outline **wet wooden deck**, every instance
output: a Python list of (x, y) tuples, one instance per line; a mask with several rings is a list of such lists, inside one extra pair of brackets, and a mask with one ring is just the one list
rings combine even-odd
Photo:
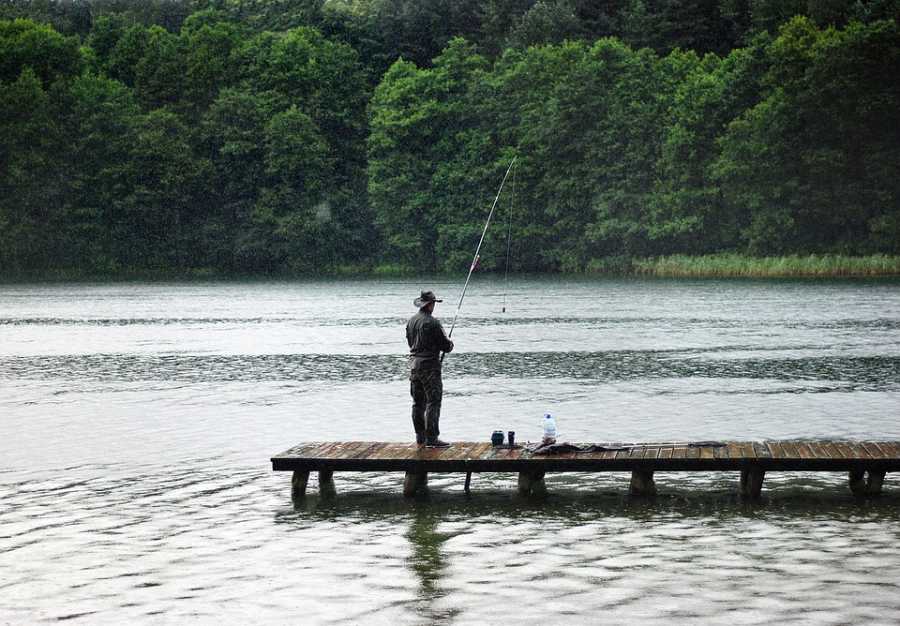
[(679, 443), (616, 443), (594, 444), (614, 448), (631, 447), (626, 450), (612, 450), (601, 452), (579, 452), (549, 455), (534, 455), (525, 448), (515, 449), (494, 448), (490, 443), (458, 442), (445, 449), (418, 448), (415, 444), (376, 442), (328, 442), (302, 443), (270, 458), (275, 471), (400, 471), (455, 472), (584, 471), (588, 472), (641, 470), (650, 471), (696, 471), (741, 470), (752, 466), (765, 471), (844, 471), (859, 470), (900, 471), (900, 441), (807, 441), (723, 442), (721, 446), (695, 446)]
[(408, 496), (427, 491), (428, 472), (466, 472), (465, 492), (469, 492), (473, 472), (518, 472), (518, 489), (521, 495), (546, 495), (545, 476), (546, 472), (596, 472), (631, 471), (630, 494), (643, 496), (657, 493), (653, 474), (658, 471), (740, 471), (740, 495), (752, 498), (760, 497), (765, 474), (769, 471), (847, 471), (850, 489), (856, 496), (872, 496), (880, 493), (886, 473), (900, 471), (900, 442), (896, 441), (796, 441), (731, 442), (598, 443), (609, 450), (536, 455), (526, 447), (514, 449), (493, 446), (489, 443), (458, 442), (441, 449), (420, 448), (414, 444), (375, 442), (331, 442), (303, 443), (271, 458), (275, 471), (292, 471), (292, 497), (304, 498), (311, 471), (318, 471), (320, 495), (331, 496), (337, 492), (332, 478), (335, 471), (405, 471), (403, 493)]

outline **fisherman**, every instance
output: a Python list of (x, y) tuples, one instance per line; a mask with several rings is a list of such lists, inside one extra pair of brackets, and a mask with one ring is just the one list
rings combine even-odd
[(410, 371), (410, 390), (413, 401), (412, 419), (418, 445), (434, 448), (444, 448), (450, 445), (439, 439), (439, 422), (442, 397), (441, 352), (452, 352), (454, 343), (447, 337), (441, 324), (432, 314), (436, 303), (441, 302), (432, 291), (422, 291), (420, 295), (413, 303), (420, 311), (411, 317), (406, 326), (406, 336), (410, 351), (409, 361)]

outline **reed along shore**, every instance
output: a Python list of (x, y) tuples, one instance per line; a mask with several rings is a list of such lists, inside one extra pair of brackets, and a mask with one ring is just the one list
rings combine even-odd
[(627, 273), (665, 277), (737, 277), (760, 278), (789, 277), (861, 277), (900, 276), (900, 256), (879, 255), (859, 256), (827, 255), (800, 255), (755, 257), (738, 254), (718, 254), (698, 256), (676, 255), (631, 260)]

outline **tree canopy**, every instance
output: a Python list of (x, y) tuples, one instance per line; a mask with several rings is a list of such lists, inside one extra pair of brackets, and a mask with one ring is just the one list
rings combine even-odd
[[(579, 271), (620, 258), (678, 254), (900, 253), (900, 1), (650, 0), (497, 0), (450, 2), (439, 0), (157, 0), (135, 3), (118, 0), (11, 0), (0, 7), (0, 273), (125, 273), (145, 271), (247, 273), (314, 272), (382, 263), (428, 271), (465, 269), (500, 179), (514, 154), (519, 159), (499, 208), (503, 220), (511, 214), (514, 270)], [(505, 253), (505, 228), (495, 228), (484, 247), (483, 268), (498, 268)]]

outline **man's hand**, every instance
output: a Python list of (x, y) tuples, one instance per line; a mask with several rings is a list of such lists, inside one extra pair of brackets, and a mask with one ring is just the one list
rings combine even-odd
[(451, 341), (449, 341), (449, 349), (445, 352), (452, 352), (452, 351), (454, 347), (454, 343)]

